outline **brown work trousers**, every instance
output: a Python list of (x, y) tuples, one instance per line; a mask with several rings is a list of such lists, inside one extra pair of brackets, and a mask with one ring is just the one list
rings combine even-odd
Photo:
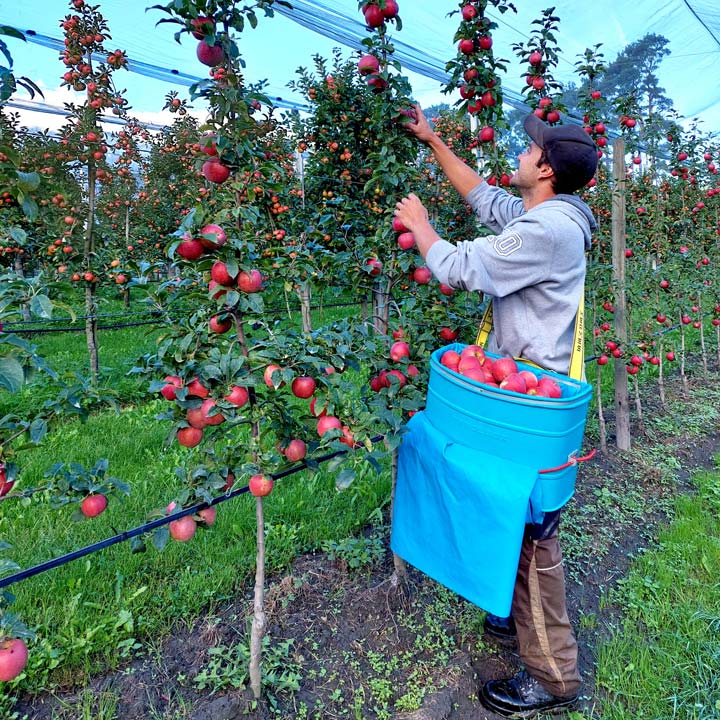
[(541, 527), (528, 525), (524, 535), (512, 606), (512, 613), (516, 624), (519, 655), (529, 674), (540, 682), (552, 695), (564, 697), (575, 695), (579, 692), (581, 680), (577, 667), (577, 645), (567, 613), (564, 574), (556, 521), (544, 532), (533, 532)]

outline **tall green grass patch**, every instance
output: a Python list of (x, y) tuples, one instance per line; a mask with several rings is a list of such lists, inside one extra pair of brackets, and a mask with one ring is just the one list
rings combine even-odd
[(720, 719), (720, 471), (700, 473), (696, 478), (697, 495), (678, 497), (674, 522), (659, 537), (656, 545), (635, 559), (630, 575), (610, 595), (609, 600), (622, 612), (623, 618), (613, 630), (611, 638), (599, 646), (597, 683), (602, 695), (602, 720), (661, 719), (681, 718), (703, 720)]

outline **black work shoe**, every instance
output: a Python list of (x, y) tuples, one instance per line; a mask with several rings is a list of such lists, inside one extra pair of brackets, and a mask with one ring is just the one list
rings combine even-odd
[(488, 709), (504, 717), (515, 718), (531, 718), (540, 712), (554, 713), (570, 707), (577, 699), (577, 695), (566, 697), (560, 697), (553, 695), (544, 688), (539, 681), (532, 677), (525, 671), (520, 671), (512, 678), (501, 680), (493, 680), (486, 683), (481, 689), (479, 695), (482, 704)]
[(512, 616), (508, 617), (501, 617), (488, 613), (485, 618), (484, 623), (484, 629), (486, 633), (497, 638), (504, 639), (513, 639), (516, 635), (516, 628), (514, 620)]

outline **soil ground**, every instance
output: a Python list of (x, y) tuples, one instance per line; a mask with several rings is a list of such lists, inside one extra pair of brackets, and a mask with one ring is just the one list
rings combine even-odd
[[(93, 719), (111, 717), (98, 714), (103, 696), (112, 698), (118, 720), (228, 720), (232, 718), (347, 718), (411, 720), (494, 720), (499, 717), (482, 709), (476, 692), (483, 681), (512, 674), (519, 668), (514, 645), (497, 643), (482, 636), (484, 613), (410, 567), (407, 594), (392, 586), (393, 561), (388, 549), (382, 558), (358, 571), (318, 553), (299, 558), (287, 575), (270, 578), (266, 605), (271, 646), (288, 641), (281, 659), (266, 661), (274, 676), (266, 704), (255, 708), (249, 689), (243, 688), (244, 665), (234, 653), (244, 635), (252, 608), (251, 592), (189, 628), (179, 624), (173, 634), (113, 672), (86, 680), (92, 691)], [(689, 476), (698, 468), (711, 467), (720, 445), (720, 435), (659, 437), (656, 432), (653, 439), (638, 437), (635, 444), (662, 446), (665, 459), (675, 458), (681, 467), (668, 482), (662, 467), (614, 449), (608, 437), (608, 448), (580, 468), (576, 493), (561, 525), (561, 541), (565, 554), (569, 612), (578, 638), (584, 691), (576, 709), (594, 717), (594, 665), (597, 642), (619, 618), (619, 608), (601, 600), (625, 574), (634, 555), (653, 541), (675, 494), (692, 491)], [(70, 688), (22, 700), (16, 710), (30, 720), (60, 720), (89, 717), (78, 710), (87, 692)], [(281, 691), (282, 673), (298, 668), (299, 686), (294, 692)], [(387, 549), (388, 527), (367, 530), (368, 537), (380, 537)], [(644, 413), (662, 412), (655, 398), (644, 398)], [(204, 671), (211, 685), (202, 689), (193, 678)], [(227, 656), (212, 655), (212, 648), (227, 648)], [(674, 398), (681, 390), (679, 384), (667, 393)]]

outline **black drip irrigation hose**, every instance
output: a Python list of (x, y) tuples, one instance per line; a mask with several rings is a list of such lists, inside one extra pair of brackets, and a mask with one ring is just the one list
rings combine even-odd
[[(209, 503), (200, 503), (190, 507), (184, 508), (165, 517), (157, 519), (71, 552), (17, 572), (4, 578), (0, 579), (0, 590), (13, 584), (38, 575), (109, 547), (147, 533), (182, 517), (196, 513), (203, 509), (214, 506), (243, 494), (249, 492), (249, 486), (245, 486), (234, 491), (216, 497)], [(286, 470), (270, 475), (274, 481), (294, 474), (308, 467), (307, 461), (301, 461)], [(321, 463), (348, 452), (347, 450), (339, 450), (317, 458), (313, 458), (313, 462)], [(385, 436), (379, 435), (371, 438), (371, 442), (376, 443)]]
[[(23, 335), (30, 335), (63, 332), (84, 332), (86, 327), (82, 326), (39, 328), (26, 328), (20, 327), (11, 330), (14, 334)], [(147, 325), (165, 324), (166, 320), (162, 317), (158, 311), (154, 311), (150, 314), (158, 317), (152, 320), (124, 323), (118, 323), (110, 325), (98, 325), (97, 330), (108, 330)], [(14, 326), (21, 325), (46, 323), (50, 324), (63, 321), (70, 321), (70, 317), (56, 320), (45, 320), (9, 322), (3, 324), (3, 328), (10, 328)], [(356, 306), (361, 303), (355, 302), (348, 302), (317, 306), (311, 306), (311, 310)], [(265, 315), (278, 315), (286, 312), (286, 308), (278, 308), (265, 310)], [(78, 320), (97, 319), (104, 317), (122, 317), (122, 314), (101, 316), (78, 316)], [(296, 312), (300, 311), (300, 307), (292, 309)]]

